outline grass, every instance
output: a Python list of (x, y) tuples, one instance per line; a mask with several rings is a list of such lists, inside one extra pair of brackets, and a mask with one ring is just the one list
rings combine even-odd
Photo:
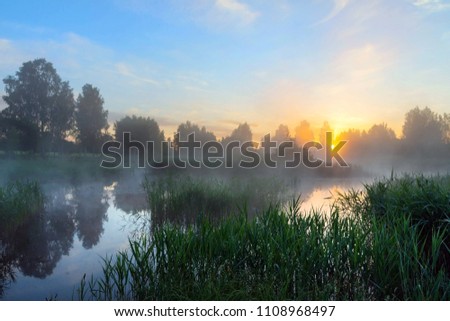
[(39, 184), (35, 182), (25, 182), (15, 181), (17, 182), (10, 183), (4, 187), (0, 187), (0, 219), (1, 223), (0, 228), (0, 236), (14, 231), (31, 215), (38, 213), (44, 207), (44, 196)]
[[(84, 277), (77, 291), (77, 300), (94, 300), (450, 300), (450, 277), (448, 267), (448, 203), (450, 199), (449, 177), (405, 177), (377, 182), (367, 186), (363, 192), (351, 191), (340, 198), (327, 216), (319, 211), (301, 212), (299, 200), (292, 201), (289, 206), (273, 205), (252, 219), (246, 209), (216, 221), (204, 215), (194, 224), (184, 225), (168, 223), (156, 226), (151, 233), (130, 241), (130, 248), (104, 260), (103, 275), (97, 279)], [(168, 196), (159, 202), (167, 205), (180, 198), (159, 194)], [(149, 200), (155, 191), (149, 190)]]
[(279, 200), (283, 191), (281, 182), (275, 179), (260, 178), (220, 180), (216, 179), (194, 178), (190, 176), (169, 176), (155, 180), (145, 179), (143, 185), (147, 193), (147, 197), (151, 212), (153, 222), (160, 224), (169, 221), (175, 223), (191, 224), (195, 223), (204, 216), (214, 219), (219, 219), (244, 209), (249, 215), (253, 215)]

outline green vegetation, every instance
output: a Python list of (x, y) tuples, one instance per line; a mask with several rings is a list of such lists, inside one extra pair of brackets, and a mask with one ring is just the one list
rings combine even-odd
[[(367, 186), (363, 192), (352, 191), (341, 196), (328, 213), (318, 211), (302, 212), (298, 199), (287, 205), (268, 206), (260, 215), (250, 219), (246, 208), (238, 214), (223, 218), (218, 222), (204, 215), (193, 225), (164, 224), (155, 226), (151, 232), (130, 241), (130, 248), (104, 260), (103, 275), (100, 279), (83, 279), (77, 292), (78, 299), (111, 300), (450, 300), (450, 276), (448, 254), (450, 185), (448, 177), (407, 177), (380, 181)], [(178, 194), (187, 187), (186, 195), (209, 195), (202, 204), (221, 204), (220, 192), (228, 202), (229, 197), (219, 184), (216, 190), (200, 189), (200, 182), (179, 186)], [(189, 199), (149, 189), (149, 201), (158, 201), (156, 207), (182, 208), (182, 202)], [(205, 205), (204, 210), (214, 210), (215, 206)], [(154, 195), (164, 195), (165, 199), (159, 199)], [(192, 203), (186, 202), (183, 206), (190, 207)]]
[(194, 223), (200, 218), (204, 216), (211, 218), (221, 218), (240, 211), (241, 209), (253, 215), (257, 212), (265, 209), (271, 204), (275, 203), (279, 200), (284, 189), (280, 180), (264, 178), (232, 179), (225, 181), (215, 179), (193, 178), (189, 176), (169, 176), (153, 181), (145, 179), (143, 184), (148, 196), (148, 201), (152, 215), (152, 220), (161, 223), (168, 221), (179, 223)]
[(0, 228), (0, 236), (4, 234), (15, 230), (19, 226), (31, 215), (38, 213), (43, 207), (44, 197), (40, 187), (36, 182), (26, 182), (28, 183), (14, 182), (16, 183), (11, 183), (4, 187), (0, 187), (0, 219), (1, 223)]

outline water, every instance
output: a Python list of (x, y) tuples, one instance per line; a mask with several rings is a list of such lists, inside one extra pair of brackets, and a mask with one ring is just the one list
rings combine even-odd
[[(101, 182), (76, 184), (45, 184), (43, 188), (47, 198), (45, 212), (38, 218), (27, 224), (13, 238), (0, 243), (0, 249), (4, 248), (7, 254), (0, 262), (4, 268), (10, 268), (14, 275), (14, 281), (4, 272), (0, 274), (3, 278), (4, 290), (2, 300), (43, 300), (48, 299), (69, 300), (76, 297), (76, 289), (85, 273), (88, 277), (101, 274), (102, 259), (128, 247), (128, 239), (139, 228), (139, 217), (148, 214), (146, 199), (139, 180), (135, 178), (124, 182)], [(293, 185), (292, 194), (300, 194), (303, 201), (302, 208), (306, 210), (311, 207), (327, 209), (339, 193), (351, 188), (360, 188), (363, 182), (359, 179), (315, 179)]]

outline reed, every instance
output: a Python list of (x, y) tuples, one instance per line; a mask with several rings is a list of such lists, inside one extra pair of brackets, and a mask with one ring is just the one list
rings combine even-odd
[[(408, 203), (384, 194), (383, 184), (393, 191), (401, 192), (407, 179), (417, 180), (413, 188), (420, 189), (424, 179), (434, 180), (430, 184), (449, 198), (450, 193), (446, 178), (415, 178), (394, 179), (369, 185), (361, 192), (352, 191), (342, 196), (328, 214), (319, 210), (301, 211), (299, 198), (287, 203), (273, 203), (253, 218), (245, 208), (216, 220), (203, 214), (194, 224), (182, 225), (168, 222), (154, 227), (152, 232), (130, 240), (129, 249), (104, 260), (103, 274), (98, 278), (83, 279), (77, 291), (76, 299), (87, 300), (450, 300), (450, 280), (445, 262), (445, 251), (448, 238), (448, 221), (435, 220), (427, 237), (423, 237), (425, 214), (422, 221), (414, 210), (428, 201), (448, 215), (443, 196), (425, 199), (416, 199), (431, 197), (426, 191), (415, 190), (416, 198), (408, 198)], [(178, 199), (159, 192), (155, 195), (168, 197), (158, 201), (165, 206)], [(203, 203), (204, 209), (213, 209)], [(225, 193), (224, 200), (231, 200)], [(429, 213), (426, 209), (421, 213)]]
[(3, 187), (0, 187), (0, 222), (1, 220), (0, 231), (1, 235), (12, 232), (26, 220), (29, 216), (40, 212), (44, 205), (44, 196), (39, 184), (35, 182), (25, 182), (15, 181), (17, 182), (10, 183)]

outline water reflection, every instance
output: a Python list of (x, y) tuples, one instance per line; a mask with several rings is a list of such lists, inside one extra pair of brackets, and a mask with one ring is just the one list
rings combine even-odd
[(74, 222), (76, 226), (77, 235), (82, 244), (85, 249), (89, 249), (98, 244), (100, 238), (104, 231), (103, 224), (107, 219), (107, 211), (109, 206), (108, 201), (109, 194), (104, 193), (104, 186), (101, 184), (93, 184), (75, 189), (73, 193), (75, 202), (75, 209)]
[[(142, 228), (142, 221), (135, 218), (145, 217), (147, 224), (146, 231), (151, 233), (152, 227), (164, 221), (156, 213), (150, 214), (146, 195), (141, 184), (143, 178), (130, 177), (114, 182), (108, 181), (78, 184), (47, 184), (43, 186), (46, 197), (45, 211), (31, 218), (14, 231), (0, 231), (0, 298), (22, 300), (27, 299), (42, 300), (52, 294), (58, 294), (59, 299), (69, 299), (73, 286), (78, 283), (85, 272), (88, 276), (101, 268), (101, 257), (125, 248), (128, 243), (128, 237), (139, 228)], [(339, 190), (361, 186), (361, 181), (314, 180), (308, 181), (299, 180), (288, 193), (293, 196), (301, 194), (305, 202), (303, 208), (323, 204), (330, 195), (329, 190), (334, 195)], [(269, 198), (267, 191), (263, 189), (262, 184), (253, 184), (248, 195), (248, 210), (258, 210)], [(197, 215), (186, 217), (165, 215), (163, 219), (184, 224), (191, 223), (198, 219)], [(248, 188), (240, 186), (238, 181), (233, 190), (245, 193)], [(267, 189), (279, 191), (272, 180)], [(231, 202), (216, 202), (228, 207)], [(182, 206), (190, 206), (184, 202)]]
[(85, 249), (89, 249), (98, 244), (104, 231), (103, 223), (107, 220), (108, 200), (108, 193), (104, 193), (104, 184), (99, 183), (76, 186), (52, 185), (44, 185), (44, 192), (47, 197), (44, 211), (38, 215), (32, 216), (14, 231), (0, 231), (0, 297), (4, 296), (4, 292), (15, 280), (15, 275), (29, 276), (35, 278), (44, 279), (52, 274), (57, 264), (63, 256), (68, 256), (74, 244), (74, 238), (76, 234)]

